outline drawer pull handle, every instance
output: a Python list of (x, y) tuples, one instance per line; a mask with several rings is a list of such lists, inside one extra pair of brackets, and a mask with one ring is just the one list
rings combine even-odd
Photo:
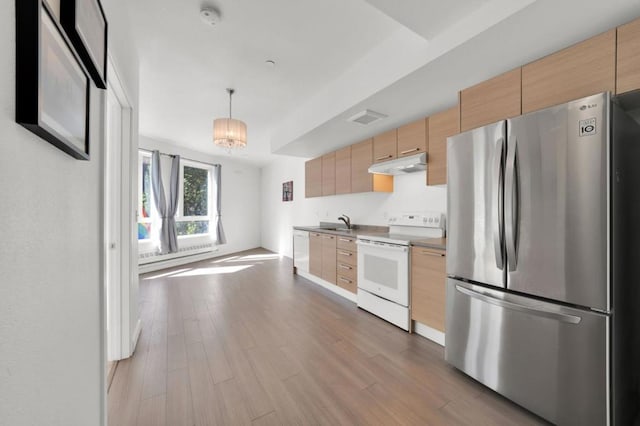
[(337, 252), (341, 255), (347, 256), (351, 256), (352, 254), (350, 252), (342, 251)]
[(335, 237), (326, 235), (322, 237), (325, 239), (332, 239)]
[(376, 158), (376, 161), (386, 159), (391, 158), (394, 156), (390, 154), (388, 155)]
[(352, 267), (347, 265), (341, 264), (339, 264), (339, 266), (341, 269), (345, 269), (349, 270), (353, 269)]
[(339, 277), (339, 280), (350, 284), (352, 283), (352, 281), (348, 279), (341, 277)]
[(346, 242), (353, 242), (353, 240), (345, 238), (339, 238), (339, 241)]
[(426, 251), (422, 251), (421, 254), (437, 257), (445, 257), (445, 254), (441, 253), (437, 253)]
[(413, 152), (418, 151), (421, 149), (419, 148), (414, 148), (412, 149), (406, 150), (401, 152), (401, 154), (405, 154)]

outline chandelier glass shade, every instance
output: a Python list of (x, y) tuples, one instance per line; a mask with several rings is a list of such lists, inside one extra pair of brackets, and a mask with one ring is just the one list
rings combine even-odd
[(227, 89), (229, 96), (229, 118), (219, 118), (214, 120), (213, 127), (214, 135), (213, 139), (215, 144), (227, 149), (236, 148), (244, 148), (247, 143), (247, 126), (243, 121), (232, 118), (232, 107), (231, 100), (234, 90), (232, 89)]

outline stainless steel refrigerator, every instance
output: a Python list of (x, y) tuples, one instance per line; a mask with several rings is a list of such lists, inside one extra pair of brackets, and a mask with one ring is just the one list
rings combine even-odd
[[(606, 92), (466, 132), (448, 139), (448, 209), (446, 337), (445, 356), (449, 363), (494, 390), (553, 423), (586, 425), (632, 424), (640, 405), (638, 367), (640, 360), (640, 230), (640, 125), (629, 115), (624, 99), (614, 100)], [(636, 99), (630, 96), (626, 102), (633, 105)]]

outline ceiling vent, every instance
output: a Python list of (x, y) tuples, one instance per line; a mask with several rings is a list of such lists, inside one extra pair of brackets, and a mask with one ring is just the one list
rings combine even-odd
[(367, 125), (371, 123), (387, 117), (386, 115), (370, 110), (366, 109), (366, 110), (360, 112), (354, 115), (347, 120), (353, 122), (358, 123), (362, 125)]

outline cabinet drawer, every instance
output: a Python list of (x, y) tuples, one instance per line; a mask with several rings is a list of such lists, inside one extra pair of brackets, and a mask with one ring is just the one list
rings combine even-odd
[(337, 249), (337, 261), (340, 263), (356, 266), (357, 264), (357, 256), (355, 252), (347, 250), (341, 249)]
[(338, 275), (337, 285), (344, 289), (355, 294), (357, 291), (357, 281), (356, 279), (347, 277), (342, 275)]
[(341, 275), (348, 278), (355, 280), (357, 279), (357, 266), (346, 263), (339, 261), (338, 260), (337, 267), (337, 271), (338, 275)]
[(337, 243), (337, 248), (349, 251), (356, 252), (357, 250), (356, 239), (352, 237), (348, 237), (338, 236)]

